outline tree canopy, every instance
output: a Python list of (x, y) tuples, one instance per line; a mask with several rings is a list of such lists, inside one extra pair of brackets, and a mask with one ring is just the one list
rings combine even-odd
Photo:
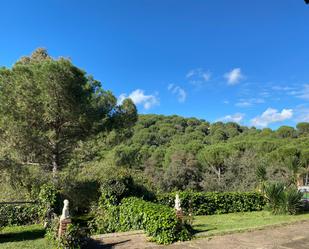
[(31, 56), (22, 58), (14, 64), (12, 68), (1, 68), (0, 73), (0, 123), (1, 153), (2, 157), (21, 166), (34, 165), (39, 165), (47, 170), (51, 170), (55, 173), (69, 162), (70, 155), (79, 142), (101, 132), (105, 132), (125, 127), (129, 127), (135, 123), (137, 117), (135, 105), (130, 99), (125, 100), (122, 105), (117, 105), (117, 100), (110, 91), (103, 90), (100, 82), (95, 79), (84, 71), (73, 65), (69, 59), (63, 58), (55, 59), (49, 56), (46, 50), (40, 49), (33, 52)]

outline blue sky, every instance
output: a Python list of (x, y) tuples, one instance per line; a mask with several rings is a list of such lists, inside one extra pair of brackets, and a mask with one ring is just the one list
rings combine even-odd
[(113, 0), (108, 1), (100, 0), (47, 0), (43, 1), (35, 0), (1, 0), (1, 14), (0, 65), (11, 66), (20, 56), (30, 54), (36, 47), (46, 47), (52, 56), (68, 56), (77, 65), (102, 82), (103, 87), (112, 91), (121, 100), (126, 97), (131, 97), (137, 105), (140, 113), (175, 114), (187, 117), (197, 117), (212, 121), (235, 121), (245, 125), (254, 125), (261, 128), (266, 127), (276, 128), (281, 125), (294, 125), (301, 121), (309, 121), (309, 6), (302, 0), (261, 0), (257, 1), (239, 0), (174, 0)]

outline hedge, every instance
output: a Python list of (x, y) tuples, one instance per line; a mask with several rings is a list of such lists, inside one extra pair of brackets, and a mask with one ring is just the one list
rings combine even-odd
[(192, 236), (192, 230), (191, 226), (177, 218), (174, 210), (167, 206), (145, 201), (134, 197), (124, 198), (119, 206), (109, 205), (101, 215), (105, 216), (104, 218), (96, 216), (97, 231), (102, 232), (127, 231), (132, 230), (144, 230), (147, 235), (152, 237), (154, 241), (160, 244), (169, 244), (178, 241), (190, 240)]
[[(184, 211), (189, 212), (195, 215), (207, 215), (228, 213), (239, 212), (258, 211), (263, 209), (266, 204), (266, 201), (262, 194), (255, 192), (180, 192), (179, 194), (181, 202), (181, 206)], [(157, 203), (174, 207), (175, 193), (169, 193), (165, 194), (157, 195)]]
[(0, 206), (0, 227), (6, 226), (17, 225), (25, 225), (37, 223), (39, 220), (39, 209), (38, 205), (34, 204), (3, 204), (1, 205)]

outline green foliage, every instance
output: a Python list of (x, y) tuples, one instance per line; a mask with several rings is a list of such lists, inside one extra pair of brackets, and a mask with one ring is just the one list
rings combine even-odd
[(302, 135), (309, 134), (309, 122), (301, 122), (297, 124), (296, 129), (297, 127), (297, 133), (298, 131), (299, 135)]
[(289, 126), (281, 126), (276, 132), (277, 136), (281, 138), (287, 138), (296, 136), (296, 132), (294, 128)]
[(200, 166), (198, 162), (195, 158), (191, 153), (187, 153), (184, 151), (177, 151), (172, 154), (171, 159), (169, 166), (165, 172), (162, 179), (161, 184), (161, 188), (166, 191), (185, 190), (185, 189), (190, 190), (196, 190), (201, 189), (200, 184), (202, 177)]
[(184, 223), (176, 217), (175, 211), (173, 209), (166, 206), (149, 202), (133, 197), (129, 198), (122, 199), (121, 205), (117, 206), (109, 205), (111, 206), (105, 207), (104, 213), (105, 217), (102, 221), (102, 217), (97, 215), (96, 219), (98, 219), (97, 226), (97, 231), (102, 232), (125, 231), (142, 229), (158, 243), (163, 244), (168, 244), (177, 241), (189, 240), (192, 236), (192, 229), (189, 224)]
[(39, 209), (37, 204), (4, 204), (0, 205), (0, 227), (16, 225), (23, 225), (34, 224), (38, 222), (39, 222), (39, 217), (38, 213)]
[(44, 184), (41, 188), (38, 198), (39, 202), (39, 213), (41, 218), (45, 217), (46, 213), (52, 208), (53, 208), (56, 203), (57, 194), (58, 192), (53, 184)]
[(289, 214), (296, 214), (300, 211), (302, 203), (301, 204), (302, 194), (303, 193), (299, 192), (296, 188), (290, 187), (292, 188), (288, 188), (285, 193), (286, 211)]
[[(265, 205), (265, 200), (263, 196), (259, 193), (253, 192), (225, 192), (221, 193), (215, 192), (180, 192), (179, 194), (181, 202), (181, 207), (187, 212), (191, 212), (195, 215), (207, 215), (228, 213), (239, 212), (258, 211), (263, 209)], [(170, 193), (166, 194), (157, 195), (157, 202), (172, 207), (174, 207), (175, 193)]]
[(48, 240), (55, 248), (62, 249), (79, 249), (86, 248), (87, 242), (87, 237), (89, 236), (86, 230), (85, 229), (81, 229), (78, 225), (70, 224), (68, 225), (66, 233), (61, 237), (59, 238), (58, 234), (59, 222), (59, 218), (55, 218), (52, 222), (51, 226), (47, 229), (45, 236)]
[(269, 209), (275, 214), (295, 214), (300, 211), (302, 194), (296, 188), (292, 187), (286, 188), (284, 184), (279, 182), (274, 182), (276, 183), (271, 183), (265, 186), (265, 195)]
[(71, 61), (64, 58), (54, 59), (50, 57), (45, 49), (38, 49), (29, 57), (25, 57), (19, 61), (11, 68), (0, 68), (0, 75), (1, 88), (0, 95), (0, 131), (6, 131), (0, 133), (1, 141), (6, 146), (0, 152), (1, 159), (6, 157), (4, 165), (14, 164), (20, 168), (35, 165), (55, 174), (61, 169), (65, 167), (70, 160), (72, 151), (76, 148), (79, 142), (100, 132), (129, 127), (134, 124), (137, 118), (135, 106), (131, 100), (125, 100), (122, 105), (117, 105), (117, 98), (109, 91), (105, 91), (99, 82), (82, 70), (73, 65)]
[[(137, 115), (137, 110), (132, 100), (126, 99), (119, 105), (115, 96), (109, 91), (104, 90), (99, 82), (65, 58), (56, 59), (49, 56), (45, 49), (37, 49), (31, 56), (22, 58), (10, 68), (2, 67), (0, 71), (0, 175), (0, 199), (36, 199), (42, 185), (51, 183), (60, 192), (61, 196), (70, 200), (72, 213), (81, 213), (89, 211), (91, 205), (98, 202), (100, 196), (102, 202), (120, 203), (123, 198), (129, 196), (140, 196), (146, 199), (151, 199), (151, 193), (146, 188), (151, 188), (154, 192), (179, 191), (254, 191), (258, 185), (261, 191), (265, 179), (285, 182), (289, 186), (296, 185), (296, 181), (305, 178), (308, 182), (309, 156), (308, 122), (299, 123), (296, 130), (292, 127), (282, 126), (278, 130), (249, 128), (232, 122), (225, 123), (221, 122), (210, 123), (201, 119), (176, 116), (150, 115)], [(44, 212), (48, 209), (48, 201), (42, 201)], [(45, 200), (49, 195), (47, 190), (41, 197)], [(229, 208), (224, 207), (218, 212), (225, 212)]]
[(274, 214), (277, 214), (284, 213), (284, 189), (285, 187), (283, 183), (272, 183), (274, 184), (270, 184), (266, 185), (265, 190), (265, 196), (267, 200), (268, 204), (268, 206)]

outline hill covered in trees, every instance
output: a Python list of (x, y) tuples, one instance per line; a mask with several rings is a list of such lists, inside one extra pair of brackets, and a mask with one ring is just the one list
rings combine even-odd
[(275, 131), (267, 128), (262, 130), (241, 126), (235, 123), (224, 123), (220, 122), (212, 123), (194, 118), (185, 118), (177, 116), (147, 115), (140, 115), (136, 124), (131, 129), (110, 133), (105, 139), (105, 143), (99, 151), (105, 151), (102, 156), (103, 162), (112, 164), (117, 168), (124, 168), (141, 174), (143, 180), (153, 189), (159, 191), (186, 190), (184, 189), (211, 191), (232, 191), (251, 190), (257, 187), (258, 181), (256, 173), (262, 167), (267, 170), (267, 177), (274, 180), (287, 180), (291, 174), (297, 174), (304, 173), (308, 167), (309, 153), (309, 123), (299, 123), (296, 128), (284, 126)]
[(147, 115), (137, 115), (136, 107), (130, 99), (126, 99), (121, 105), (117, 105), (117, 99), (111, 92), (103, 89), (101, 83), (72, 64), (70, 60), (63, 58), (55, 59), (50, 57), (45, 50), (39, 49), (30, 56), (21, 58), (12, 68), (0, 68), (0, 143), (1, 199), (14, 199), (35, 198), (41, 185), (51, 183), (78, 206), (89, 207), (90, 201), (96, 201), (102, 189), (122, 193), (133, 191), (140, 193), (158, 192), (180, 190), (207, 191), (248, 191), (258, 188), (261, 183), (267, 179), (271, 181), (296, 182), (302, 177), (308, 181), (309, 159), (309, 123), (299, 123), (296, 128), (283, 126), (276, 130), (249, 128), (232, 122), (226, 123), (219, 122), (213, 123), (194, 118), (184, 118), (179, 116)]

